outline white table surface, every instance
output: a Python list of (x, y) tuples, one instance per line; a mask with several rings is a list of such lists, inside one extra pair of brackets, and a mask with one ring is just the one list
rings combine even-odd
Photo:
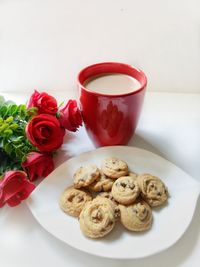
[[(171, 266), (194, 267), (199, 266), (200, 258), (200, 201), (199, 199), (195, 214), (191, 224), (186, 232), (178, 242), (166, 251), (144, 259), (134, 260), (112, 260), (89, 255), (72, 248), (58, 240), (48, 233), (42, 228), (34, 218), (24, 202), (20, 206), (13, 208), (5, 207), (0, 210), (0, 266), (5, 267), (60, 266), (58, 267), (70, 266), (74, 267), (85, 266), (90, 267), (109, 266), (113, 267), (124, 266), (135, 266), (140, 267), (149, 266), (160, 267)], [(143, 110), (135, 136), (131, 140), (129, 145), (146, 149), (158, 154), (171, 161), (194, 177), (200, 181), (199, 170), (200, 172), (200, 94), (192, 94), (158, 93), (153, 92), (146, 94)], [(68, 142), (64, 144), (56, 159), (56, 164), (58, 165), (69, 157), (74, 156), (84, 151), (90, 150), (94, 148), (83, 128), (76, 134), (69, 134), (67, 138)], [(18, 103), (26, 100), (27, 92), (13, 93), (4, 93), (4, 97), (15, 100)], [(56, 92), (56, 97), (60, 100), (67, 99), (75, 94), (69, 91), (68, 93), (64, 92)]]

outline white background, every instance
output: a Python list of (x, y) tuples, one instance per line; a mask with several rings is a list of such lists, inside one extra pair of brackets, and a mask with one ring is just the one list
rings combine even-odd
[[(135, 135), (129, 145), (147, 149), (166, 158), (200, 181), (199, 171), (200, 161), (200, 24), (200, 0), (194, 0), (70, 0), (0, 0), (0, 92), (8, 99), (14, 100), (18, 103), (24, 103), (34, 88), (51, 92), (60, 101), (68, 99), (75, 96), (75, 82), (78, 71), (86, 65), (102, 61), (119, 61), (132, 64), (144, 70), (149, 79), (148, 88), (140, 121)], [(47, 233), (37, 222), (31, 214), (25, 203), (13, 209), (6, 207), (0, 210), (0, 267), (68, 266), (72, 267), (131, 266), (146, 267), (198, 267), (200, 260), (200, 198), (194, 217), (189, 228), (183, 236), (174, 246), (159, 254), (141, 260), (125, 261), (110, 260), (87, 255), (67, 246)], [(82, 128), (63, 148), (70, 148), (71, 156), (94, 148)], [(64, 161), (69, 155), (61, 149), (58, 154), (57, 160)]]
[(159, 91), (188, 92), (200, 92), (200, 0), (194, 0), (84, 0), (0, 0), (0, 92), (17, 91), (32, 91), (33, 87), (43, 90), (66, 90), (75, 88), (75, 81), (78, 71), (86, 65), (102, 61), (119, 61), (135, 65), (145, 71), (149, 79), (148, 90)]

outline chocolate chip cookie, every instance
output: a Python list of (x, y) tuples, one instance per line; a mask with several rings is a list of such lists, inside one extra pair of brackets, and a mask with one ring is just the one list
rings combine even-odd
[(99, 238), (104, 236), (108, 234), (113, 228), (115, 224), (114, 210), (111, 202), (109, 199), (98, 197), (100, 198), (96, 198), (91, 201), (87, 202), (80, 214), (79, 218), (80, 228), (84, 235), (85, 235), (91, 238)]
[(140, 192), (140, 188), (139, 187), (136, 179), (130, 176), (125, 176), (118, 178), (114, 183), (111, 192), (114, 199), (121, 204), (127, 205), (133, 203), (138, 196)]
[(105, 159), (102, 164), (102, 170), (105, 175), (113, 179), (116, 179), (122, 176), (124, 176), (128, 174), (128, 167), (127, 163), (119, 159), (114, 157), (110, 157)]
[(74, 177), (74, 187), (77, 188), (86, 187), (91, 184), (95, 181), (99, 179), (100, 179), (100, 172), (97, 166), (95, 165), (84, 165), (86, 166), (82, 166), (75, 172)]
[(142, 197), (151, 207), (159, 206), (166, 202), (169, 196), (167, 188), (162, 180), (159, 178), (150, 174), (140, 174), (137, 178), (138, 184), (140, 188)]
[(66, 213), (72, 216), (77, 217), (78, 217), (82, 209), (86, 202), (91, 200), (92, 198), (92, 196), (87, 192), (82, 190), (76, 189), (72, 187), (68, 187), (70, 188), (66, 188), (64, 192), (61, 195), (59, 203), (61, 209)]
[(100, 179), (94, 182), (88, 186), (89, 189), (95, 192), (97, 192), (106, 191), (104, 192), (110, 191), (114, 182), (114, 180), (108, 177), (102, 172), (101, 171), (100, 178)]
[(124, 226), (126, 228), (131, 231), (134, 231), (139, 232), (147, 230), (151, 227), (153, 218), (151, 209), (148, 204), (144, 201), (143, 200), (139, 200), (132, 204), (127, 206), (121, 205), (119, 205), (119, 207), (121, 214), (121, 222)]

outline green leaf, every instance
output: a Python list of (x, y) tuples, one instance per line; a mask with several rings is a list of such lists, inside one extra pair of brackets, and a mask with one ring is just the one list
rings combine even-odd
[(8, 137), (13, 134), (13, 131), (9, 129), (8, 129), (4, 131), (4, 135)]
[(24, 136), (19, 136), (15, 137), (17, 136), (12, 136), (10, 139), (10, 140), (14, 145), (18, 144), (22, 142), (24, 138)]
[(11, 124), (9, 127), (9, 129), (14, 130), (15, 130), (20, 127), (19, 126), (19, 125), (15, 123)]
[(19, 115), (23, 116), (26, 115), (26, 106), (23, 104), (22, 104), (18, 106), (18, 111)]
[(60, 118), (60, 115), (61, 117), (59, 110), (56, 114), (56, 118)]
[(17, 147), (15, 150), (16, 156), (21, 159), (24, 155), (21, 149), (21, 147), (24, 145)]
[(21, 103), (18, 107), (19, 111), (25, 111), (26, 109), (26, 105), (22, 104)]
[(0, 115), (3, 119), (6, 115), (7, 113), (7, 106), (4, 105), (0, 107)]
[[(3, 139), (4, 138), (0, 137), (0, 151), (3, 147)], [(1, 162), (1, 161), (0, 160), (0, 162)]]
[(26, 161), (27, 157), (25, 154), (22, 158), (22, 163)]
[(5, 102), (5, 100), (3, 96), (0, 96), (0, 106), (4, 104)]
[(17, 158), (13, 157), (13, 154), (12, 157), (7, 154), (6, 153), (6, 152), (1, 149), (0, 150), (0, 163), (1, 161), (0, 168), (0, 177), (8, 170), (13, 170), (17, 169), (20, 170), (22, 169), (21, 164), (21, 163)]
[(31, 107), (33, 108), (29, 108), (27, 111), (27, 115), (30, 117), (35, 116), (38, 114), (38, 108), (36, 107)]
[(9, 155), (11, 154), (12, 150), (12, 145), (10, 143), (6, 143), (4, 147), (4, 151)]
[(8, 125), (7, 123), (3, 123), (0, 127), (0, 133), (5, 133), (3, 132), (7, 129)]
[(15, 104), (11, 105), (9, 107), (9, 114), (14, 116), (16, 113), (18, 109), (18, 106)]
[(11, 116), (10, 116), (4, 121), (7, 123), (9, 123), (13, 121), (13, 117)]
[(38, 149), (31, 144), (28, 140), (25, 133), (25, 128), (29, 119), (33, 116), (37, 114), (37, 108), (32, 108), (28, 112), (24, 104), (20, 105), (17, 105), (10, 101), (4, 102), (4, 98), (0, 98), (2, 105), (0, 105), (0, 177), (6, 170), (17, 169), (22, 169), (21, 165), (22, 161), (26, 159), (26, 155), (31, 151), (38, 151)]

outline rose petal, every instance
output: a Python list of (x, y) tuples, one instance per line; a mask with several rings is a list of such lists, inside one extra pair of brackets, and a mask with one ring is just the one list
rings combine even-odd
[(25, 181), (23, 189), (22, 189), (14, 196), (7, 200), (7, 204), (12, 207), (19, 205), (22, 201), (28, 197), (35, 188), (35, 185), (29, 182), (30, 181)]
[(3, 189), (0, 187), (0, 208), (4, 206), (5, 205), (5, 201)]
[(32, 152), (28, 154), (27, 157), (26, 161), (22, 163), (23, 168), (28, 172), (29, 176), (29, 180), (31, 181), (35, 180), (39, 177), (45, 177), (54, 170), (54, 164), (53, 159), (51, 154), (45, 154), (37, 152)]

